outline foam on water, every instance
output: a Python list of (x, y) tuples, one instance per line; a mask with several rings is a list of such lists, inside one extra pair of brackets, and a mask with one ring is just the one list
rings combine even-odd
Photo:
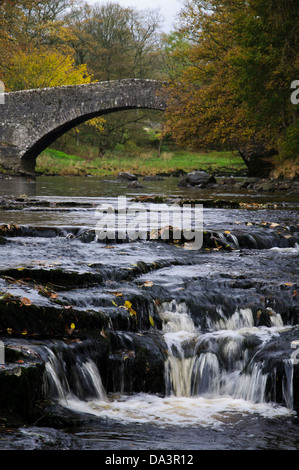
[(225, 425), (233, 424), (241, 420), (245, 416), (252, 415), (256, 415), (268, 418), (278, 418), (284, 416), (292, 416), (293, 412), (287, 408), (263, 403), (254, 403), (241, 399), (235, 399), (229, 396), (215, 398), (199, 397), (181, 397), (171, 396), (163, 398), (154, 395), (144, 394), (136, 394), (132, 396), (124, 396), (106, 401), (93, 400), (88, 402), (81, 401), (74, 397), (68, 397), (66, 406), (62, 401), (63, 405), (76, 412), (86, 413), (91, 414), (105, 420), (113, 420), (125, 423), (154, 424), (158, 426), (194, 426), (215, 427)]

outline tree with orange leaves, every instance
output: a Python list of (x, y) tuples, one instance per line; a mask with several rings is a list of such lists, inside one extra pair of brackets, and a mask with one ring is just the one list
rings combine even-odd
[(290, 101), (290, 83), (298, 76), (298, 24), (298, 8), (296, 0), (209, 0), (187, 0), (181, 14), (181, 21), (179, 33), (188, 43), (183, 52), (180, 47), (172, 47), (168, 55), (173, 64), (177, 59), (179, 73), (169, 77), (167, 121), (166, 129), (179, 145), (190, 145), (194, 148), (214, 147), (238, 150), (253, 173), (267, 174), (272, 165), (272, 156), (277, 154), (290, 126), (297, 124), (296, 111)]

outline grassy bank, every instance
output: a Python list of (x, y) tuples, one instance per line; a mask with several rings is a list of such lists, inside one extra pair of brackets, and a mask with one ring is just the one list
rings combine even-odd
[(232, 152), (220, 152), (214, 151), (199, 153), (178, 150), (167, 152), (162, 152), (160, 158), (155, 151), (142, 152), (138, 154), (129, 154), (125, 152), (112, 152), (105, 154), (104, 158), (87, 159), (74, 155), (68, 155), (63, 152), (51, 149), (46, 149), (37, 159), (36, 171), (49, 175), (57, 174), (62, 175), (79, 175), (83, 176), (88, 174), (95, 176), (116, 176), (120, 171), (125, 171), (142, 176), (160, 174), (172, 174), (181, 171), (187, 172), (200, 169), (211, 172), (218, 175), (225, 174), (232, 174), (238, 172), (242, 172), (246, 173), (246, 167), (241, 158)]

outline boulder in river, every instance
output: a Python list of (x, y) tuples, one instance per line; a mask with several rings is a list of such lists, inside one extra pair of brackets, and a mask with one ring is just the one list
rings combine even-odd
[(182, 178), (179, 182), (178, 185), (182, 187), (205, 187), (209, 185), (217, 183), (216, 182), (216, 180), (214, 176), (204, 171), (193, 171), (195, 172), (191, 172), (184, 176)]
[(128, 188), (135, 189), (145, 188), (144, 187), (144, 186), (136, 180), (134, 181), (133, 181), (128, 184)]
[(137, 180), (137, 176), (128, 172), (120, 172), (117, 177), (118, 180), (132, 181), (136, 181)]

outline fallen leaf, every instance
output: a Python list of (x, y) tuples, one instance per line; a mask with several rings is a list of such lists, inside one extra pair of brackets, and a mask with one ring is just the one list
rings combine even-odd
[(130, 315), (133, 316), (137, 316), (137, 315), (136, 311), (131, 308), (130, 310), (129, 308)]
[(154, 321), (152, 316), (149, 316), (149, 320), (151, 325), (154, 326)]
[(25, 297), (21, 298), (20, 300), (22, 304), (23, 305), (24, 305), (28, 306), (32, 304), (31, 300)]
[(72, 335), (72, 334), (75, 328), (75, 324), (73, 323), (72, 322), (69, 329), (66, 325), (65, 328), (66, 333), (70, 334), (68, 335)]
[(147, 281), (141, 286), (150, 287), (154, 285), (153, 281)]
[(132, 308), (132, 303), (128, 301), (125, 301), (124, 307), (128, 310), (131, 316), (135, 316), (137, 315), (136, 311)]
[(120, 297), (123, 296), (123, 293), (119, 292), (112, 291), (108, 292), (110, 293), (116, 296), (116, 297)]

